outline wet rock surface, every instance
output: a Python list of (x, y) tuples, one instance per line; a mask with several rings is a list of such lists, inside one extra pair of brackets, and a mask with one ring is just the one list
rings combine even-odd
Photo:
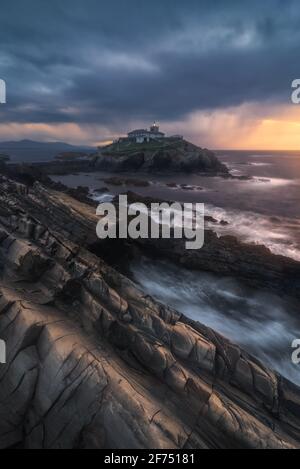
[[(90, 251), (90, 246), (100, 241), (96, 239), (95, 228), (97, 221), (94, 208), (75, 200), (71, 196), (37, 184), (30, 188), (10, 180), (2, 181), (0, 187), (0, 337), (7, 342), (7, 364), (0, 366), (0, 448), (22, 447), (33, 448), (300, 448), (300, 390), (215, 332), (149, 297), (132, 282)], [(219, 264), (234, 266), (234, 241), (222, 240)], [(272, 255), (264, 252), (264, 273), (270, 268), (273, 273)], [(283, 260), (276, 277), (283, 280), (286, 274)], [(292, 269), (300, 268), (296, 262)]]

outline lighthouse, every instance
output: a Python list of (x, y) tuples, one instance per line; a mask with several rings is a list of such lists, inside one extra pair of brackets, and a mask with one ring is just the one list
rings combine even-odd
[(129, 140), (133, 141), (137, 143), (143, 143), (148, 142), (148, 143), (155, 140), (159, 140), (165, 138), (165, 134), (161, 132), (160, 133), (159, 127), (155, 121), (154, 123), (150, 128), (150, 130), (146, 129), (138, 129), (128, 133), (128, 136), (127, 140)]
[(155, 133), (153, 134), (157, 134), (161, 133), (159, 131), (159, 126), (155, 121), (152, 126), (150, 128), (150, 132)]

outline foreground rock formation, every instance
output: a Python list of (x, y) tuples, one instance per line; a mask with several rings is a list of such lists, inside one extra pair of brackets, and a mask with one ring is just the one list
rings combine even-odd
[(300, 390), (213, 331), (193, 321), (146, 295), (134, 284), (95, 255), (95, 209), (68, 196), (37, 184), (31, 187), (3, 179), (0, 186), (0, 253), (1, 269), (0, 292), (0, 337), (7, 341), (7, 365), (0, 365), (0, 448), (20, 447), (35, 448), (300, 448)]

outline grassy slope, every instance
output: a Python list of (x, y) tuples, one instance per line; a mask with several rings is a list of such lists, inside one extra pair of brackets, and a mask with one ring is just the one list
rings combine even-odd
[(140, 151), (154, 151), (162, 149), (166, 150), (167, 149), (177, 149), (179, 150), (183, 148), (185, 144), (188, 144), (183, 140), (166, 139), (159, 141), (155, 141), (147, 143), (148, 142), (137, 144), (139, 143), (125, 142), (119, 143), (115, 143), (106, 147), (102, 150), (102, 154), (107, 155), (115, 155), (119, 154), (120, 155), (124, 154), (128, 155), (133, 154)]

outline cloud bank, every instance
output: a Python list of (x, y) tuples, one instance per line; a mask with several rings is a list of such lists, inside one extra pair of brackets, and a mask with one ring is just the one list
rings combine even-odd
[(297, 59), (300, 40), (300, 11), (296, 0), (267, 0), (263, 3), (256, 0), (251, 2), (191, 0), (187, 2), (172, 0), (146, 2), (114, 0), (71, 0), (44, 2), (37, 0), (16, 0), (1, 6), (0, 25), (0, 77), (6, 80), (8, 105), (0, 108), (0, 139), (25, 136), (46, 139), (67, 139), (75, 143), (96, 143), (111, 139), (136, 125), (147, 125), (156, 118), (170, 132), (183, 132), (199, 144), (213, 147), (234, 146), (237, 141), (243, 148), (245, 143), (256, 146), (261, 135), (258, 131), (265, 120), (281, 120), (281, 109), (285, 117), (290, 101), (290, 83), (300, 74)]

